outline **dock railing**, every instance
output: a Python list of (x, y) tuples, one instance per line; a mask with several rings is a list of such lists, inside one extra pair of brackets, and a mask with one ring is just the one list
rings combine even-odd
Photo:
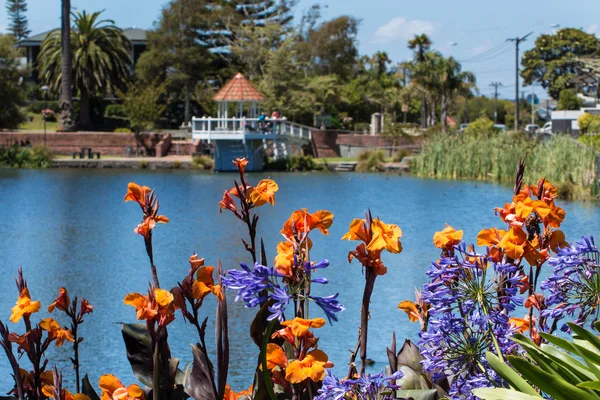
[(260, 120), (257, 118), (222, 118), (202, 117), (202, 118), (192, 118), (192, 130), (193, 134), (208, 134), (209, 137), (212, 133), (227, 134), (227, 133), (236, 134), (241, 134), (248, 135), (253, 134), (276, 135), (282, 135), (311, 140), (312, 136), (312, 129), (314, 128), (292, 122), (285, 119), (275, 119), (267, 118)]

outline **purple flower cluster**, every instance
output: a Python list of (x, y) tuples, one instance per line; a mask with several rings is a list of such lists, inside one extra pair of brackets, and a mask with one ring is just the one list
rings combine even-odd
[(329, 375), (323, 379), (322, 386), (318, 391), (318, 395), (314, 400), (341, 400), (345, 398), (352, 398), (368, 400), (390, 400), (395, 398), (394, 391), (400, 388), (395, 382), (403, 377), (402, 372), (398, 371), (386, 378), (383, 373), (369, 375), (366, 374), (356, 379), (341, 380), (335, 376)]
[[(551, 258), (548, 263), (553, 269), (553, 274), (540, 285), (541, 289), (551, 292), (546, 299), (547, 309), (542, 311), (542, 315), (549, 318), (553, 318), (557, 321), (566, 317), (573, 317), (577, 314), (574, 324), (583, 325), (591, 315), (595, 314), (593, 320), (598, 320), (597, 314), (599, 309), (600, 287), (600, 254), (592, 236), (588, 238), (583, 237), (581, 241), (569, 246), (558, 249), (557, 255)], [(568, 331), (568, 327), (565, 323), (560, 330)]]
[(489, 366), (485, 357), (487, 350), (497, 353), (498, 349), (504, 354), (512, 353), (517, 345), (509, 339), (516, 329), (510, 325), (508, 314), (518, 306), (523, 304), (523, 299), (518, 296), (521, 283), (517, 267), (511, 264), (494, 263), (485, 256), (469, 250), (462, 243), (455, 247), (454, 255), (442, 258), (437, 262), (433, 263), (427, 273), (431, 281), (423, 286), (422, 297), (429, 309), (429, 326), (428, 331), (421, 333), (420, 348), (424, 358), (423, 365), (424, 371), (432, 374), (434, 380), (446, 377), (450, 378), (451, 384), (448, 396), (455, 399), (475, 399), (471, 392), (475, 388), (498, 386), (504, 386), (502, 380)]
[[(248, 308), (264, 305), (269, 300), (268, 308), (270, 313), (268, 320), (277, 319), (282, 322), (285, 318), (284, 313), (290, 301), (305, 299), (304, 295), (296, 291), (291, 290), (289, 286), (280, 284), (276, 279), (286, 277), (272, 267), (268, 267), (255, 263), (253, 269), (241, 262), (242, 270), (229, 270), (226, 275), (221, 277), (223, 286), (228, 289), (237, 290), (235, 301), (242, 300)], [(338, 294), (324, 297), (312, 296), (305, 297), (315, 302), (323, 310), (329, 321), (338, 320), (337, 314), (345, 309), (337, 300)], [(330, 265), (326, 259), (318, 263), (312, 264), (307, 262), (304, 266), (305, 270), (310, 270), (326, 268)], [(310, 282), (324, 284), (328, 283), (327, 278), (313, 278)]]

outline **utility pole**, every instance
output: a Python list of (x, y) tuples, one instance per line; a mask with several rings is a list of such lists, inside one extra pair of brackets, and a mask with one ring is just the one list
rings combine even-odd
[(522, 37), (518, 37), (509, 39), (506, 41), (511, 41), (515, 43), (516, 54), (515, 75), (515, 131), (518, 131), (519, 115), (519, 55), (519, 47), (520, 43), (526, 40), (533, 32), (533, 31)]
[(497, 124), (497, 99), (499, 94), (498, 91), (498, 87), (502, 86), (502, 83), (500, 82), (493, 82), (489, 85), (493, 87), (494, 87), (494, 124)]

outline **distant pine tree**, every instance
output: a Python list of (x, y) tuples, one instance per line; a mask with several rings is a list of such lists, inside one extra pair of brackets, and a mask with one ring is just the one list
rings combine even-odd
[(30, 32), (31, 32), (28, 28), (28, 23), (26, 15), (27, 9), (27, 4), (26, 0), (7, 0), (6, 7), (8, 14), (10, 20), (9, 31), (17, 40), (21, 40), (29, 36)]

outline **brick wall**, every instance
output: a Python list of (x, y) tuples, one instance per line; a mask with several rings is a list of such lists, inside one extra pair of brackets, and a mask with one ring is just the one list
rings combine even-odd
[[(74, 132), (72, 133), (48, 133), (46, 137), (47, 146), (56, 154), (61, 155), (68, 155), (74, 152), (79, 152), (81, 148), (92, 148), (94, 152), (99, 152), (104, 155), (126, 156), (128, 147), (135, 150), (137, 146), (136, 139), (132, 133), (92, 132)], [(9, 145), (29, 141), (33, 146), (38, 145), (42, 145), (44, 141), (44, 136), (43, 132), (0, 132), (0, 145)], [(160, 136), (156, 134), (144, 134), (143, 137), (145, 142), (150, 144), (153, 149), (160, 140)]]
[(325, 158), (339, 157), (340, 152), (339, 147), (337, 144), (338, 132), (332, 131), (312, 130), (313, 149), (316, 154), (314, 154), (316, 157)]

